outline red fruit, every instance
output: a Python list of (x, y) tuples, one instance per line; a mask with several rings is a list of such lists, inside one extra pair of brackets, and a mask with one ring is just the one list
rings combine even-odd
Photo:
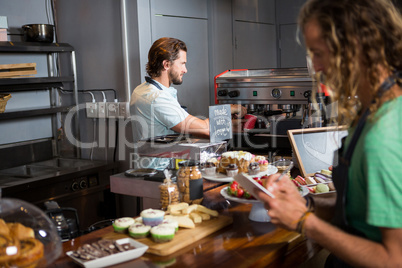
[(240, 198), (243, 196), (244, 192), (245, 191), (241, 188), (238, 188), (237, 193), (237, 195), (236, 196)]

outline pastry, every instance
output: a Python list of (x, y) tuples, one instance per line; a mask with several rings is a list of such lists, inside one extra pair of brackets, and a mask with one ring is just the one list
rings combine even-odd
[(238, 168), (238, 172), (243, 173), (247, 173), (249, 164), (253, 161), (253, 157), (254, 157), (251, 153), (242, 151), (230, 151), (222, 154), (220, 160), (219, 164), (217, 168), (218, 172), (222, 173), (226, 173), (226, 168), (231, 164), (236, 164)]
[(211, 176), (215, 175), (216, 171), (216, 165), (211, 162), (207, 162), (205, 165), (205, 169), (204, 171), (206, 175)]
[(264, 156), (259, 155), (255, 157), (254, 161), (258, 163), (260, 167), (260, 171), (266, 171), (268, 168), (268, 164), (269, 164), (265, 156)]
[(250, 164), (248, 168), (248, 171), (249, 175), (257, 175), (260, 171), (260, 167), (258, 163), (254, 162), (250, 163)]
[(44, 253), (44, 247), (42, 243), (38, 240), (34, 238), (28, 238), (20, 240), (20, 250), (18, 258), (9, 262), (10, 267), (23, 267), (28, 268), (36, 267), (41, 258), (43, 257)]
[(7, 223), (8, 229), (9, 227), (10, 235), (12, 236), (19, 240), (20, 240), (28, 238), (33, 238), (35, 237), (34, 232), (32, 228), (27, 227), (20, 223)]
[(20, 241), (14, 238), (7, 234), (0, 234), (0, 266), (2, 263), (6, 263), (15, 259), (19, 257), (20, 249)]
[(226, 174), (227, 176), (232, 177), (238, 174), (239, 170), (238, 166), (235, 164), (229, 164), (226, 168)]

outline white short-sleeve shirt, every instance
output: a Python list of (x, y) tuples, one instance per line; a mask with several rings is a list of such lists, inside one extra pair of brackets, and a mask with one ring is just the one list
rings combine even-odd
[(154, 80), (153, 81), (159, 85), (162, 90), (159, 89), (150, 83), (145, 82), (136, 87), (132, 93), (130, 105), (130, 112), (133, 130), (134, 142), (147, 138), (171, 134), (176, 133), (171, 128), (183, 121), (189, 114), (182, 108), (177, 99), (177, 90), (173, 87), (166, 87)]

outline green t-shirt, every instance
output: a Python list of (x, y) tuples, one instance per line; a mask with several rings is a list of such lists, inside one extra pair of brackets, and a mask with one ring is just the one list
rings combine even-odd
[[(376, 241), (381, 241), (381, 233), (378, 227), (398, 228), (402, 228), (402, 97), (397, 98), (384, 104), (377, 112), (373, 120), (367, 120), (366, 124), (354, 150), (349, 171), (349, 179), (347, 197), (346, 213), (350, 225), (361, 231), (370, 239)], [(352, 135), (347, 136), (349, 140)]]

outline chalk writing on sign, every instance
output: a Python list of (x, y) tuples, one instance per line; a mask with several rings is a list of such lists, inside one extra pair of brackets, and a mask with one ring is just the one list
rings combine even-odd
[(232, 138), (232, 125), (231, 118), (230, 105), (215, 105), (209, 107), (210, 139), (211, 142), (215, 142), (230, 139)]

